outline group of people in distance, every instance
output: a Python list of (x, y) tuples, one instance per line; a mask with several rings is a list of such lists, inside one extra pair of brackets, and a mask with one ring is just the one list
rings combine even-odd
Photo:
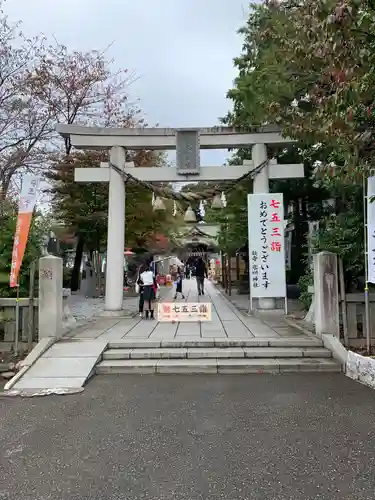
[[(141, 267), (136, 284), (139, 295), (139, 316), (148, 319), (155, 319), (154, 312), (155, 302), (157, 293), (160, 288), (150, 264), (146, 264), (145, 266)], [(204, 295), (204, 281), (208, 276), (207, 267), (203, 259), (200, 256), (195, 263), (195, 273), (197, 284), (198, 294), (199, 296)], [(177, 300), (179, 293), (182, 299), (185, 299), (182, 287), (184, 275), (189, 276), (191, 275), (191, 269), (187, 272), (181, 267), (179, 267), (173, 276), (175, 287), (175, 292), (174, 299)]]

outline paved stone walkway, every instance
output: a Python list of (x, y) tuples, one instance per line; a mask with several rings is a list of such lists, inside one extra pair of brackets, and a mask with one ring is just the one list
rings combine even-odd
[[(193, 322), (167, 323), (141, 319), (137, 317), (132, 319), (106, 318), (100, 318), (71, 332), (70, 337), (76, 339), (91, 339), (111, 341), (129, 338), (149, 339), (194, 338), (247, 338), (262, 337), (266, 338), (299, 336), (303, 335), (300, 331), (289, 326), (284, 322), (282, 314), (270, 314), (262, 319), (249, 316), (235, 308), (219, 291), (211, 281), (205, 280), (205, 296), (198, 297), (196, 281), (192, 279), (183, 281), (185, 300), (177, 300), (178, 303), (189, 302), (210, 302), (212, 306), (212, 322)], [(162, 300), (166, 302), (173, 302), (174, 289), (170, 289)]]
[[(185, 299), (177, 302), (210, 302), (212, 309), (212, 321), (202, 322), (183, 322), (169, 323), (142, 319), (138, 317), (128, 318), (98, 317), (72, 331), (43, 354), (15, 384), (12, 390), (39, 389), (81, 388), (95, 369), (109, 343), (124, 342), (138, 342), (138, 344), (152, 341), (184, 343), (200, 343), (207, 341), (213, 344), (226, 339), (235, 341), (244, 340), (271, 339), (282, 347), (289, 345), (291, 341), (305, 337), (300, 331), (285, 325), (282, 317), (278, 314), (269, 317), (266, 323), (259, 318), (251, 317), (236, 309), (219, 291), (214, 284), (207, 280), (205, 288), (206, 296), (198, 296), (195, 280), (184, 280)], [(163, 289), (161, 293), (163, 302), (173, 302), (174, 289)], [(312, 340), (306, 336), (307, 341)]]

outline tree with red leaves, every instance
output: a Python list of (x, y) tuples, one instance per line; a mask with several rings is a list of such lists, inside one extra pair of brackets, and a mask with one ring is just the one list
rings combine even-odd
[(4, 200), (9, 192), (15, 175), (20, 171), (37, 166), (41, 160), (45, 144), (51, 136), (53, 128), (52, 117), (52, 110), (42, 104), (34, 92), (30, 80), (30, 75), (39, 64), (44, 53), (44, 41), (42, 37), (28, 38), (20, 31), (19, 24), (11, 25), (2, 10), (4, 2), (0, 0), (0, 200)]
[(27, 38), (20, 29), (20, 23), (11, 24), (3, 11), (4, 0), (0, 1), (0, 199), (4, 199), (11, 194), (14, 181), (19, 180), (19, 175), (26, 171), (43, 172), (50, 165), (50, 161), (71, 153), (71, 145), (68, 137), (63, 144), (55, 131), (56, 123), (60, 123), (105, 126), (133, 126), (142, 122), (137, 106), (129, 101), (128, 88), (136, 77), (125, 69), (112, 72), (112, 61), (107, 56), (106, 51), (93, 51), (85, 52), (73, 51), (56, 41), (52, 45), (48, 45), (44, 37)]

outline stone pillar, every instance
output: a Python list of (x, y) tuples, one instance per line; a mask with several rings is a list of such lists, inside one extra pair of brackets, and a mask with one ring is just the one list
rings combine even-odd
[[(269, 193), (269, 179), (268, 164), (255, 176), (253, 183), (253, 193), (258, 194)], [(256, 144), (252, 146), (252, 160), (255, 168), (267, 160), (267, 149), (265, 144)]]
[(38, 317), (39, 329), (38, 336), (39, 340), (50, 337), (55, 338), (60, 338), (62, 334), (63, 320), (63, 260), (59, 257), (49, 255), (39, 259), (39, 313)]
[[(253, 194), (269, 194), (269, 170), (267, 164), (255, 177), (253, 183)], [(265, 144), (255, 144), (252, 148), (252, 157), (253, 163), (255, 168), (267, 160), (267, 149)], [(276, 309), (276, 298), (258, 298), (258, 309), (263, 310), (271, 310)]]
[(339, 329), (339, 302), (338, 283), (337, 260), (336, 254), (329, 252), (321, 252), (313, 256), (314, 286), (315, 318), (315, 328), (317, 336), (321, 337), (324, 334), (331, 334), (339, 338), (340, 334)]
[[(123, 307), (124, 264), (125, 226), (125, 186), (121, 175), (113, 169), (110, 169), (109, 194), (108, 223), (107, 253), (106, 266), (105, 310), (109, 311), (121, 311)], [(125, 164), (125, 151), (123, 147), (114, 146), (110, 152), (110, 162), (122, 169)]]

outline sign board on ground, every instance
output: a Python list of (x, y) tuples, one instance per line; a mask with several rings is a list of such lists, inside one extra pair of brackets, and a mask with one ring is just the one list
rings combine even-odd
[(211, 303), (181, 303), (176, 302), (172, 303), (158, 303), (158, 322), (186, 322), (207, 321), (211, 321)]
[(284, 231), (284, 220), (283, 197), (283, 193), (273, 193), (269, 194), (258, 194), (248, 195), (248, 223), (249, 245), (249, 269), (252, 298), (277, 298), (286, 296), (285, 254)]

